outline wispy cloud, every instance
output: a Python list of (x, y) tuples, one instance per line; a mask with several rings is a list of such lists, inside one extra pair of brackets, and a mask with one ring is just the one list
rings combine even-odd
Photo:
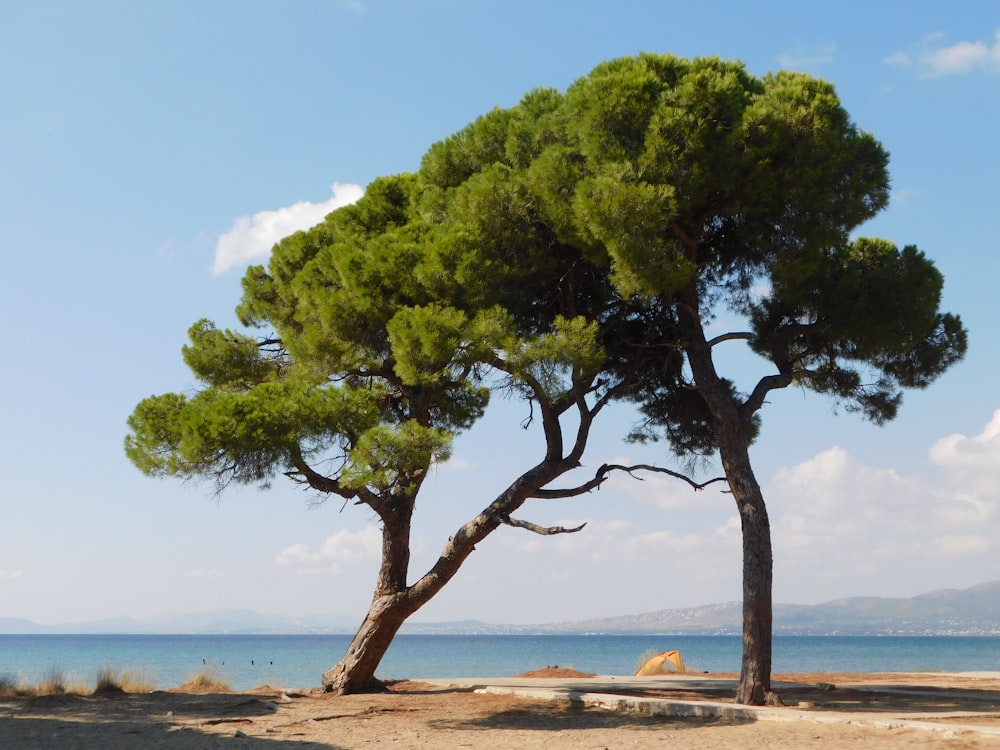
[(1000, 73), (1000, 31), (996, 31), (991, 41), (962, 41), (946, 46), (939, 46), (944, 35), (937, 33), (927, 36), (914, 50), (897, 52), (885, 57), (885, 63), (907, 67), (916, 66), (922, 75), (933, 77), (970, 74), (976, 72)]
[(326, 572), (337, 574), (344, 572), (345, 567), (360, 563), (379, 559), (381, 546), (381, 533), (376, 526), (369, 524), (358, 531), (343, 530), (327, 538), (321, 547), (315, 550), (308, 545), (302, 543), (289, 546), (282, 550), (275, 559), (275, 563), (281, 566), (293, 567), (296, 573), (309, 574)]
[(0, 581), (11, 581), (19, 579), (23, 576), (23, 570), (12, 570), (0, 569)]
[(198, 579), (215, 579), (222, 578), (226, 576), (224, 572), (218, 569), (209, 569), (205, 570), (192, 570), (187, 573), (188, 577)]
[(219, 237), (216, 244), (213, 275), (219, 275), (233, 269), (268, 257), (274, 245), (283, 238), (297, 231), (307, 229), (317, 224), (333, 210), (357, 202), (365, 191), (360, 185), (335, 183), (331, 187), (332, 195), (328, 200), (319, 203), (300, 201), (286, 207), (261, 211), (251, 216), (242, 216), (236, 219), (231, 229)]
[(778, 60), (782, 69), (789, 70), (801, 70), (831, 63), (835, 61), (836, 45), (832, 42), (826, 42), (809, 48), (800, 46), (789, 52), (783, 53), (778, 56)]

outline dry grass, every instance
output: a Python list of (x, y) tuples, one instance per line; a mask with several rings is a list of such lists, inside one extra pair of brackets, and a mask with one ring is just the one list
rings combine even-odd
[(70, 681), (63, 669), (58, 667), (51, 667), (46, 673), (40, 682), (34, 685), (19, 685), (22, 694), (38, 696), (77, 695), (87, 695), (90, 691), (89, 686), (79, 681)]
[(127, 669), (119, 671), (113, 667), (103, 667), (97, 671), (97, 679), (94, 694), (130, 693), (148, 693), (153, 691), (155, 687), (154, 681), (142, 670), (135, 671)]
[(23, 695), (24, 691), (21, 679), (16, 675), (8, 671), (0, 672), (0, 698), (8, 698)]
[(96, 695), (120, 693), (149, 693), (155, 688), (154, 681), (143, 671), (124, 670), (120, 671), (112, 667), (104, 667), (97, 671), (96, 685), (93, 689), (83, 681), (68, 678), (64, 670), (58, 667), (51, 667), (37, 683), (32, 684), (24, 681), (21, 675), (6, 671), (0, 673), (0, 698), (70, 695)]
[(229, 684), (215, 675), (210, 671), (203, 671), (198, 673), (193, 677), (178, 687), (178, 690), (182, 692), (195, 693), (226, 693), (231, 692), (231, 688)]

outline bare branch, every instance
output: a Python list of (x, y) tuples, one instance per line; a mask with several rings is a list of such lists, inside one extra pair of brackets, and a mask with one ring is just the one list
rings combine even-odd
[(667, 474), (683, 481), (690, 485), (695, 491), (699, 491), (716, 482), (726, 482), (726, 477), (716, 477), (701, 483), (699, 483), (683, 474), (666, 468), (643, 464), (629, 466), (604, 464), (597, 471), (594, 478), (578, 486), (564, 489), (537, 489), (528, 496), (538, 499), (564, 499), (580, 496), (600, 487), (607, 478), (611, 471), (623, 471), (639, 481), (643, 481), (642, 477), (635, 476), (636, 471), (647, 471)]
[(709, 347), (713, 347), (718, 344), (734, 340), (753, 340), (756, 336), (751, 332), (729, 332), (715, 337), (712, 339), (706, 342)]
[(638, 480), (643, 481), (641, 477), (635, 477), (634, 472), (639, 470), (666, 474), (683, 481), (690, 485), (695, 491), (699, 491), (712, 484), (718, 482), (726, 482), (727, 480), (725, 476), (716, 477), (700, 483), (681, 473), (662, 467), (644, 464), (631, 466), (611, 465), (604, 467), (607, 471), (614, 470), (624, 471)]
[(540, 535), (552, 535), (574, 533), (580, 531), (586, 526), (586, 522), (576, 527), (568, 528), (558, 526), (550, 527), (545, 527), (529, 522), (517, 519), (507, 517), (503, 519), (503, 523), (510, 526), (527, 530)]

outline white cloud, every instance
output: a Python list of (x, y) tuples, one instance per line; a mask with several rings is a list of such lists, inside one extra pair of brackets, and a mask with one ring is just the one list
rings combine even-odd
[(306, 574), (325, 572), (341, 574), (347, 566), (380, 559), (381, 543), (381, 532), (375, 525), (369, 524), (357, 532), (343, 530), (327, 538), (321, 547), (315, 550), (302, 543), (289, 546), (282, 550), (275, 559), (275, 563), (282, 566), (293, 566), (297, 573)]
[(930, 454), (932, 461), (936, 464), (952, 471), (965, 472), (972, 470), (989, 472), (996, 467), (1000, 467), (1000, 410), (997, 410), (980, 434), (972, 437), (959, 434), (950, 435), (936, 442), (931, 449)]
[(994, 72), (1000, 72), (1000, 30), (995, 34), (992, 45), (981, 41), (973, 42), (961, 41), (951, 46), (929, 52), (922, 57), (921, 62), (929, 74), (936, 75), (965, 74), (981, 69)]
[(225, 573), (217, 569), (208, 569), (206, 570), (192, 570), (187, 573), (188, 577), (198, 579), (212, 579), (225, 577)]
[(476, 468), (476, 463), (468, 459), (458, 456), (453, 455), (443, 462), (436, 463), (436, 468), (440, 471), (450, 471), (463, 472), (472, 470)]
[(931, 460), (945, 471), (939, 476), (919, 474), (905, 475), (889, 468), (864, 465), (842, 448), (832, 448), (796, 466), (780, 470), (764, 490), (771, 518), (775, 557), (776, 596), (785, 601), (820, 601), (840, 595), (857, 594), (909, 595), (940, 587), (971, 585), (1000, 577), (1000, 564), (991, 541), (1000, 535), (1000, 410), (977, 436), (953, 435), (937, 441), (930, 450)]
[(966, 534), (964, 535), (946, 535), (935, 540), (939, 551), (945, 555), (952, 556), (961, 556), (988, 551), (989, 541), (981, 535), (975, 534)]
[(23, 576), (23, 571), (19, 570), (9, 571), (11, 570), (0, 569), (0, 581), (11, 581), (19, 579)]
[(885, 63), (893, 65), (899, 65), (905, 67), (907, 67), (911, 65), (913, 61), (911, 55), (905, 52), (896, 52), (883, 59)]
[(927, 36), (914, 52), (900, 51), (886, 57), (884, 62), (908, 67), (917, 64), (924, 75), (938, 77), (952, 75), (968, 74), (977, 71), (1000, 72), (1000, 31), (996, 31), (992, 42), (976, 41), (960, 41), (949, 46), (936, 46), (942, 37), (940, 33)]
[(286, 207), (261, 211), (251, 216), (242, 216), (236, 219), (232, 228), (220, 236), (216, 244), (213, 275), (219, 275), (234, 268), (267, 258), (275, 244), (280, 240), (299, 230), (304, 230), (316, 225), (335, 209), (357, 202), (365, 192), (360, 185), (335, 183), (331, 186), (333, 196), (324, 202), (318, 203), (300, 201)]
[(781, 54), (777, 58), (782, 69), (789, 70), (799, 70), (835, 62), (836, 45), (830, 41), (813, 48), (797, 47), (794, 51)]

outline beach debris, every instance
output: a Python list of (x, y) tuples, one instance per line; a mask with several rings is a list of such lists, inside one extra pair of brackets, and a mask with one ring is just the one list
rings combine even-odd
[(661, 674), (668, 672), (677, 672), (684, 673), (686, 670), (680, 651), (676, 650), (668, 650), (660, 653), (647, 660), (636, 672), (634, 676), (649, 676)]
[(291, 703), (293, 699), (286, 692), (282, 692), (280, 697), (280, 701), (283, 703)]

